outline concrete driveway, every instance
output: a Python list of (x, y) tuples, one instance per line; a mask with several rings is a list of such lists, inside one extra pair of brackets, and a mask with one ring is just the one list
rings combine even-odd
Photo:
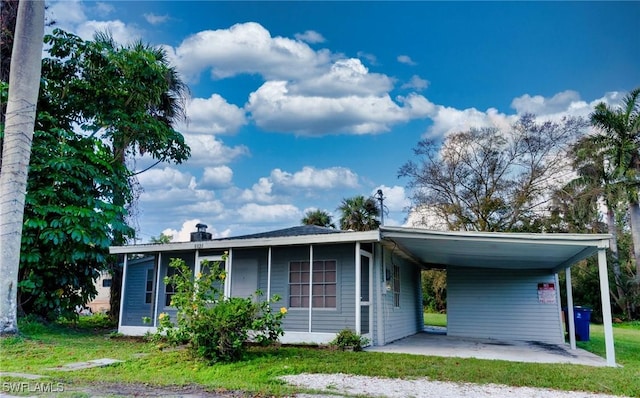
[(503, 341), (488, 339), (459, 338), (435, 333), (422, 332), (415, 335), (407, 337), (384, 346), (368, 347), (366, 351), (449, 357), (471, 358), (523, 362), (546, 363), (563, 363), (593, 366), (607, 366), (605, 359), (582, 349), (571, 350), (568, 344), (557, 345), (545, 343), (525, 341)]

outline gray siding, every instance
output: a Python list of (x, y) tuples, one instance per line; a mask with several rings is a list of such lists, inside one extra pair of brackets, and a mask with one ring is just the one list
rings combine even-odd
[(386, 281), (392, 285), (390, 291), (383, 285), (382, 306), (384, 329), (384, 342), (378, 342), (382, 345), (422, 331), (424, 327), (422, 319), (422, 304), (420, 278), (421, 270), (419, 266), (400, 257), (394, 254), (390, 250), (384, 249), (384, 259), (385, 269), (388, 269), (393, 276), (393, 264), (400, 266), (400, 307), (394, 306), (393, 279)]
[(127, 265), (126, 282), (123, 298), (122, 326), (151, 326), (143, 322), (144, 317), (153, 318), (152, 308), (152, 304), (145, 304), (145, 298), (146, 278), (148, 269), (154, 270), (154, 258), (149, 258), (142, 261), (131, 260)]
[(555, 276), (547, 271), (539, 270), (512, 270), (450, 267), (447, 271), (447, 318), (448, 335), (453, 336), (513, 340), (523, 340), (556, 343), (564, 343), (558, 304), (547, 304), (539, 302), (537, 290), (538, 283), (555, 283)]
[(177, 311), (176, 307), (166, 306), (166, 286), (163, 281), (167, 274), (171, 260), (175, 258), (183, 259), (188, 266), (193, 274), (195, 262), (195, 253), (173, 253), (169, 252), (167, 253), (163, 253), (161, 258), (160, 273), (160, 281), (159, 294), (158, 313), (167, 313), (170, 317), (172, 321), (176, 320)]
[[(336, 332), (348, 327), (355, 330), (355, 245), (351, 244), (343, 245), (314, 245), (314, 260), (336, 260), (337, 270), (337, 309), (320, 308), (312, 310), (312, 317), (311, 332)], [(284, 331), (309, 332), (309, 308), (291, 308), (289, 301), (289, 261), (309, 260), (309, 246), (296, 246), (294, 247), (273, 247), (272, 252), (272, 268), (271, 295), (278, 294), (283, 300), (275, 305), (287, 307), (288, 311), (283, 323)], [(260, 276), (260, 288), (266, 292), (266, 263)]]

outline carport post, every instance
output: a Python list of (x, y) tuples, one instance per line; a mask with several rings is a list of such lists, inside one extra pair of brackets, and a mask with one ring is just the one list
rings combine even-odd
[(610, 299), (608, 275), (607, 269), (606, 248), (599, 248), (598, 253), (598, 261), (601, 296), (603, 322), (605, 341), (607, 366), (616, 367), (612, 322), (611, 306)]
[(571, 272), (570, 267), (565, 268), (566, 279), (567, 301), (567, 313), (566, 315), (570, 346), (572, 350), (576, 349), (575, 329), (575, 325), (573, 305), (572, 289)]

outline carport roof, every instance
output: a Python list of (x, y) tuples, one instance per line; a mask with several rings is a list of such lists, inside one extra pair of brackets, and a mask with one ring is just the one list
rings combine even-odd
[(427, 267), (442, 267), (451, 266), (514, 269), (548, 269), (556, 272), (569, 267), (573, 264), (594, 254), (601, 248), (608, 248), (610, 235), (606, 234), (551, 234), (472, 232), (449, 231), (445, 232), (401, 227), (380, 227), (382, 242), (392, 250), (399, 250), (405, 255)]

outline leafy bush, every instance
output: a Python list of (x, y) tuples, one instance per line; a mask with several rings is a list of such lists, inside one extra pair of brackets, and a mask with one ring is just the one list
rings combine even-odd
[(203, 261), (202, 268), (205, 272), (192, 277), (192, 272), (182, 259), (172, 259), (169, 265), (178, 271), (173, 275), (165, 278), (165, 284), (173, 284), (175, 291), (171, 303), (177, 310), (177, 318), (175, 324), (165, 312), (158, 315), (159, 327), (153, 338), (164, 339), (173, 344), (187, 344), (194, 355), (212, 361), (233, 361), (243, 358), (248, 342), (252, 340), (263, 345), (274, 343), (284, 334), (281, 324), (287, 311), (284, 307), (275, 313), (271, 309), (271, 304), (281, 299), (277, 296), (260, 302), (261, 291), (256, 292), (255, 301), (250, 298), (225, 298), (221, 291), (226, 274), (219, 264)]
[(329, 344), (340, 349), (344, 350), (351, 349), (354, 351), (361, 351), (363, 347), (369, 344), (369, 339), (363, 337), (359, 335), (353, 331), (349, 329), (342, 329), (337, 335)]

